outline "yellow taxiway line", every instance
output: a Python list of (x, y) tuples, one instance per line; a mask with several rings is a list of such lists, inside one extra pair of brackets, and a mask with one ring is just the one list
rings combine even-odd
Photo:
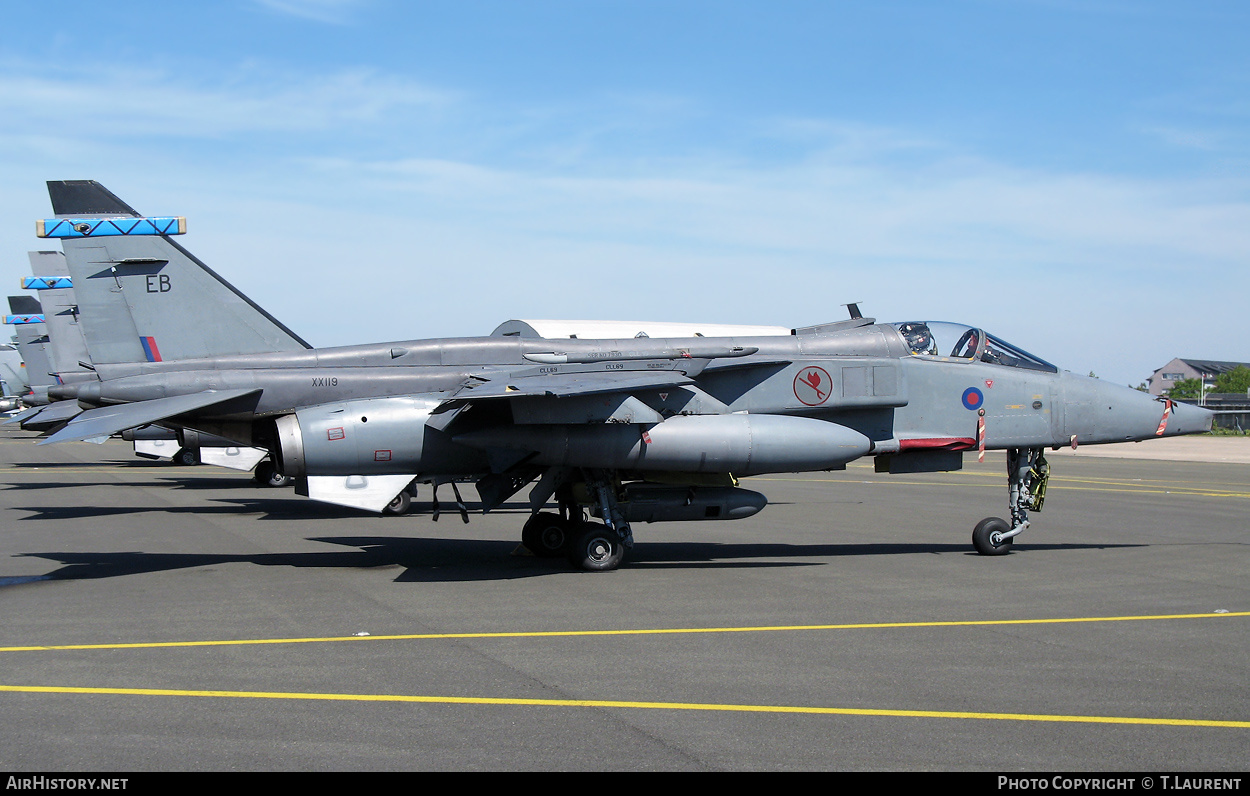
[[(60, 686), (0, 685), (0, 692), (108, 696), (151, 696), (318, 701), (334, 701), (540, 707), (586, 708), (857, 716), (872, 717), (1137, 725), (1250, 729), (1250, 721), (1164, 718), (1149, 717), (849, 708), (820, 706), (766, 705), (608, 700), (548, 699), (389, 694), (319, 693)], [(971, 627), (1225, 618), (1250, 616), (1249, 612), (1098, 617), (869, 623), (783, 626), (508, 632), (442, 633), (306, 638), (164, 642), (5, 647), (0, 652), (159, 648), (360, 641), (515, 638), (684, 634), (954, 627)]]
[(520, 631), (366, 635), (297, 638), (215, 640), (57, 645), (37, 645), (0, 647), (0, 653), (9, 652), (130, 649), (346, 642), (510, 638), (540, 638), (592, 636), (666, 635), (765, 632), (851, 630), (1028, 625), (1227, 618), (1250, 616), (1250, 611), (1190, 614), (1022, 619), (971, 620), (767, 626), (546, 631)]
[(238, 691), (44, 686), (18, 686), (0, 685), (0, 692), (102, 695), (201, 697), (256, 699), (371, 702), (546, 707), (639, 709), (854, 716), (878, 717), (955, 719), (1205, 727), (1250, 729), (1250, 721), (1201, 720), (1120, 716), (1088, 716), (1076, 715), (844, 708), (813, 706), (795, 706), (602, 700), (498, 698), (408, 695)]

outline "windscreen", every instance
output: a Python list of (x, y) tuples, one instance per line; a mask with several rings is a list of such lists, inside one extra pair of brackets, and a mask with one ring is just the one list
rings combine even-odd
[(892, 324), (902, 337), (912, 355), (949, 361), (980, 361), (990, 364), (1050, 372), (1058, 372), (1056, 367), (995, 336), (966, 325), (947, 322), (914, 321)]

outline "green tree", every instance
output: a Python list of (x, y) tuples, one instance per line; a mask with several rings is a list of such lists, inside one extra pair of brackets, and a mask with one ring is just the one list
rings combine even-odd
[(1222, 393), (1238, 393), (1245, 394), (1250, 388), (1250, 368), (1240, 365), (1232, 370), (1219, 375), (1215, 381), (1213, 392)]
[(1171, 388), (1166, 391), (1166, 396), (1174, 400), (1189, 401), (1196, 401), (1200, 400), (1202, 392), (1202, 381), (1198, 378), (1190, 378), (1176, 381)]

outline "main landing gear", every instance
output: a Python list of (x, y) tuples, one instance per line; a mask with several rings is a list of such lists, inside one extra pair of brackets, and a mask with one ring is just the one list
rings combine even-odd
[(1044, 501), (1049, 474), (1049, 465), (1044, 456), (1042, 448), (1013, 448), (1007, 450), (1010, 522), (994, 517), (985, 518), (975, 526), (973, 533), (973, 546), (979, 554), (990, 556), (999, 556), (1009, 554), (1014, 538), (1029, 526), (1028, 512), (1041, 510)]
[(554, 558), (566, 555), (577, 529), (582, 523), (579, 510), (577, 520), (552, 512), (540, 512), (531, 516), (522, 529), (522, 543), (533, 555), (544, 558)]
[(263, 459), (256, 467), (253, 472), (253, 478), (256, 483), (262, 486), (274, 488), (286, 487), (293, 483), (294, 479), (281, 473), (271, 459)]
[(592, 471), (587, 474), (584, 488), (594, 513), (603, 519), (603, 523), (586, 520), (581, 504), (573, 496), (573, 485), (567, 482), (556, 490), (560, 512), (536, 512), (522, 529), (522, 544), (536, 556), (547, 558), (566, 557), (573, 566), (583, 570), (599, 572), (615, 570), (620, 565), (628, 548), (633, 547), (632, 532), (620, 509), (617, 498), (617, 480), (608, 472)]

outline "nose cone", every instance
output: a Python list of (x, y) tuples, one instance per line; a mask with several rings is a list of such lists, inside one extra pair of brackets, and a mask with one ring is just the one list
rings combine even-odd
[(1137, 390), (1086, 377), (1073, 377), (1064, 384), (1067, 435), (1075, 436), (1081, 444), (1144, 440), (1165, 436), (1201, 433), (1210, 430), (1214, 414), (1206, 409), (1190, 405), (1174, 403), (1170, 406), (1163, 400)]
[(1160, 436), (1174, 436), (1207, 432), (1211, 430), (1215, 412), (1190, 404), (1174, 403), (1172, 407), (1163, 432)]

